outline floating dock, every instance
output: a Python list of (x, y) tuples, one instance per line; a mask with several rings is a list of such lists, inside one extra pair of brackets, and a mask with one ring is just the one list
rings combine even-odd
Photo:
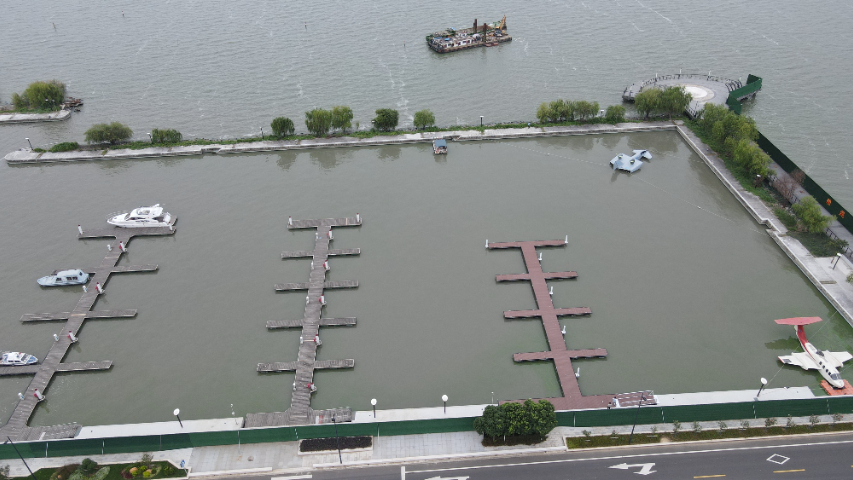
[(507, 34), (506, 19), (505, 15), (501, 21), (490, 24), (479, 24), (475, 18), (472, 28), (457, 29), (451, 28), (425, 36), (428, 47), (438, 53), (449, 53), (472, 48), (496, 46), (501, 43), (512, 41), (512, 37)]
[(536, 251), (536, 247), (563, 247), (567, 244), (563, 239), (549, 241), (531, 241), (496, 243), (487, 243), (488, 250), (498, 249), (521, 248), (528, 274), (497, 275), (496, 282), (519, 281), (530, 281), (538, 307), (536, 310), (513, 311), (503, 312), (506, 319), (523, 318), (540, 318), (544, 327), (550, 351), (513, 354), (514, 362), (553, 360), (564, 397), (547, 398), (557, 410), (588, 409), (605, 407), (612, 404), (614, 395), (583, 396), (580, 390), (572, 363), (572, 359), (585, 358), (605, 358), (608, 352), (602, 348), (579, 350), (568, 350), (561, 329), (558, 317), (589, 315), (593, 312), (586, 307), (555, 309), (546, 280), (567, 279), (577, 279), (577, 272), (543, 272)]
[(311, 270), (308, 282), (279, 284), (274, 287), (276, 291), (298, 291), (307, 290), (306, 304), (303, 318), (298, 320), (267, 321), (267, 329), (302, 328), (297, 361), (285, 362), (257, 363), (257, 371), (262, 373), (295, 372), (290, 408), (283, 412), (246, 414), (246, 428), (289, 425), (305, 425), (321, 423), (331, 423), (334, 416), (336, 422), (351, 422), (353, 415), (349, 407), (331, 410), (313, 410), (310, 406), (314, 373), (318, 369), (345, 369), (354, 367), (354, 359), (332, 360), (316, 360), (318, 345), (315, 341), (321, 326), (355, 326), (356, 317), (332, 318), (321, 318), (325, 299), (324, 290), (330, 288), (357, 288), (357, 281), (326, 281), (327, 259), (332, 255), (360, 255), (360, 249), (333, 250), (328, 248), (333, 236), (332, 227), (361, 226), (361, 217), (352, 218), (304, 220), (288, 220), (288, 229), (316, 229), (314, 250), (284, 252), (281, 259), (312, 258)]
[(45, 396), (53, 376), (57, 373), (109, 370), (112, 365), (112, 361), (62, 362), (72, 344), (68, 334), (78, 335), (85, 320), (104, 318), (131, 318), (136, 316), (136, 310), (91, 311), (100, 294), (96, 286), (98, 283), (104, 290), (111, 274), (154, 271), (157, 265), (116, 266), (124, 252), (118, 247), (121, 241), (126, 247), (134, 236), (173, 235), (176, 231), (174, 227), (152, 227), (131, 229), (111, 228), (83, 231), (78, 235), (79, 239), (114, 237), (111, 247), (100, 266), (86, 269), (93, 275), (85, 291), (72, 312), (26, 314), (21, 317), (21, 322), (65, 321), (62, 332), (39, 364), (22, 367), (0, 367), (0, 376), (19, 375), (35, 375), (11, 415), (10, 419), (0, 430), (0, 438), (10, 437), (15, 441), (40, 440), (75, 437), (81, 427), (77, 424), (42, 427), (28, 427), (27, 423), (39, 402), (34, 394), (36, 389)]

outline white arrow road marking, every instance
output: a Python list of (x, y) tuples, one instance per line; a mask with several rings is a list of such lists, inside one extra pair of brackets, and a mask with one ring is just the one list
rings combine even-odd
[(425, 480), (466, 480), (470, 477), (467, 476), (453, 477), (445, 477), (435, 476)]
[(656, 463), (634, 464), (629, 464), (625, 463), (617, 465), (611, 466), (608, 468), (614, 468), (619, 469), (626, 470), (630, 468), (634, 468), (641, 467), (640, 471), (632, 473), (643, 475), (648, 475), (657, 472), (651, 469)]

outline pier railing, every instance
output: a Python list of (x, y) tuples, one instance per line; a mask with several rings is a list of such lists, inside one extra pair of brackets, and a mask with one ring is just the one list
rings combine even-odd
[[(641, 409), (625, 408), (566, 411), (557, 412), (558, 425), (576, 427), (632, 425), (636, 416), (638, 424), (654, 424), (701, 421), (732, 421), (775, 417), (844, 414), (853, 413), (853, 397), (836, 396), (793, 400), (766, 400), (750, 402), (677, 406), (646, 406)], [(335, 426), (325, 424), (295, 427), (275, 427), (222, 431), (107, 438), (19, 442), (15, 444), (25, 458), (36, 458), (148, 452), (207, 446), (295, 441), (307, 438), (323, 438), (335, 436)], [(337, 425), (339, 436), (389, 436), (466, 431), (473, 431), (473, 417), (367, 423), (342, 423)], [(0, 460), (18, 458), (11, 445), (0, 445)]]

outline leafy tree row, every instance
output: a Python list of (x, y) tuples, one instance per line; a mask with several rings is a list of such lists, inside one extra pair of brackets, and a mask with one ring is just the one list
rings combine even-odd
[(684, 111), (692, 100), (692, 96), (686, 92), (683, 86), (670, 86), (665, 88), (655, 87), (644, 89), (635, 96), (634, 102), (636, 110), (647, 119), (653, 113), (660, 113), (667, 114), (671, 119), (673, 115), (677, 115)]
[(595, 117), (599, 110), (599, 106), (598, 102), (590, 102), (583, 100), (576, 101), (559, 99), (551, 102), (543, 102), (537, 109), (536, 115), (539, 123), (551, 123), (580, 120), (581, 121)]
[(541, 400), (537, 402), (529, 399), (522, 403), (507, 403), (497, 406), (491, 405), (486, 407), (482, 416), (474, 420), (474, 428), (477, 433), (494, 438), (502, 436), (521, 435), (537, 435), (544, 438), (557, 424), (556, 415), (553, 404), (546, 400)]
[[(346, 133), (352, 128), (353, 113), (350, 107), (344, 106), (337, 106), (329, 110), (318, 108), (305, 113), (305, 124), (308, 131), (315, 136), (325, 136), (330, 132), (336, 130)], [(381, 131), (392, 131), (399, 125), (399, 114), (397, 110), (391, 109), (377, 109), (373, 123), (375, 129)], [(288, 117), (278, 117), (273, 120), (271, 125), (274, 135), (278, 137), (285, 137), (293, 134), (295, 130), (295, 123)], [(415, 113), (414, 120), (415, 127), (419, 129), (427, 128), (435, 125), (435, 115), (429, 110), (422, 110)]]
[(22, 94), (12, 93), (12, 102), (16, 110), (44, 109), (55, 110), (64, 102), (66, 89), (64, 83), (54, 80), (48, 81), (39, 81), (31, 83), (28, 87)]
[(769, 156), (754, 142), (758, 137), (758, 131), (753, 119), (745, 116), (738, 115), (730, 110), (724, 105), (718, 105), (707, 103), (698, 120), (700, 127), (711, 136), (713, 141), (718, 143), (724, 154), (730, 155), (734, 162), (736, 168), (752, 177), (758, 176), (765, 177), (768, 173), (768, 167), (771, 162)]

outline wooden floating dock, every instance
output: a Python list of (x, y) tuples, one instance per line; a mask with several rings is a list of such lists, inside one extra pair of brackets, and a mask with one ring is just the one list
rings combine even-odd
[[(112, 269), (112, 273), (131, 273), (152, 272), (158, 270), (158, 265), (130, 265), (126, 266), (116, 266)], [(83, 269), (83, 271), (88, 273), (92, 273), (96, 272), (98, 267), (92, 267), (94, 268)]]
[(508, 319), (521, 318), (541, 318), (549, 346), (549, 351), (513, 354), (514, 362), (553, 360), (564, 397), (547, 398), (557, 410), (601, 408), (611, 403), (613, 395), (584, 396), (580, 391), (572, 363), (572, 359), (585, 358), (605, 358), (608, 352), (604, 349), (568, 350), (561, 329), (558, 317), (590, 315), (591, 311), (588, 307), (570, 308), (555, 308), (550, 295), (547, 280), (565, 279), (577, 279), (577, 272), (543, 272), (536, 250), (537, 247), (564, 247), (567, 243), (563, 240), (551, 240), (547, 241), (535, 241), (492, 243), (487, 244), (487, 249), (521, 248), (528, 274), (496, 275), (496, 282), (523, 281), (530, 281), (538, 308), (534, 310), (512, 311), (504, 311), (504, 317)]
[[(303, 250), (299, 251), (286, 251), (281, 254), (282, 259), (299, 258), (312, 258), (314, 253), (313, 250)], [(341, 256), (360, 255), (360, 248), (356, 248), (354, 249), (330, 249), (328, 252), (328, 256)]]
[[(137, 314), (137, 309), (128, 309), (124, 310), (89, 311), (84, 314), (85, 319), (97, 319), (120, 318), (134, 318)], [(25, 314), (20, 319), (21, 322), (34, 322), (57, 321), (67, 321), (73, 312), (57, 312), (55, 313), (47, 313)]]
[[(282, 254), (282, 259), (301, 258), (313, 258), (313, 263), (308, 282), (280, 284), (275, 285), (276, 291), (308, 290), (303, 319), (297, 320), (267, 321), (267, 329), (302, 328), (301, 339), (313, 339), (319, 334), (319, 326), (345, 325), (355, 325), (355, 317), (335, 318), (321, 318), (323, 305), (319, 302), (326, 288), (357, 288), (357, 281), (327, 281), (324, 264), (332, 253), (336, 255), (360, 255), (360, 249), (335, 250), (329, 248), (332, 227), (361, 226), (360, 217), (332, 219), (288, 220), (288, 230), (316, 228), (314, 251), (287, 251)], [(317, 344), (310, 340), (301, 342), (296, 361), (288, 362), (258, 363), (256, 371), (265, 373), (284, 372), (295, 372), (290, 408), (283, 412), (250, 414), (246, 415), (246, 427), (293, 425), (308, 425), (316, 423), (331, 423), (331, 415), (310, 408), (311, 390), (308, 384), (313, 384), (315, 369), (354, 368), (354, 359), (317, 361)], [(353, 412), (348, 408), (330, 411), (336, 415), (337, 421), (351, 421)]]
[[(296, 328), (301, 328), (306, 322), (305, 318), (298, 320), (288, 320), (268, 321), (265, 326), (269, 329)], [(341, 318), (322, 318), (318, 321), (320, 326), (356, 326), (356, 317), (343, 317)]]
[[(323, 284), (323, 289), (348, 288), (358, 288), (358, 281), (328, 281)], [(310, 284), (306, 282), (307, 283), (294, 283), (276, 284), (274, 287), (276, 291), (285, 291), (308, 290)]]
[[(112, 365), (112, 361), (91, 361), (87, 362), (79, 362), (61, 363), (56, 366), (55, 373), (77, 372), (109, 370)], [(0, 376), (27, 375), (35, 375), (41, 370), (42, 365), (37, 364), (33, 365), (8, 367), (0, 367)]]
[(59, 340), (54, 342), (46, 355), (41, 359), (41, 363), (32, 367), (33, 378), (23, 394), (24, 398), (18, 402), (7, 423), (0, 428), (0, 439), (8, 436), (14, 440), (69, 438), (79, 432), (79, 425), (65, 425), (49, 427), (29, 427), (27, 424), (38, 403), (34, 395), (35, 388), (49, 397), (47, 390), (55, 374), (60, 373), (106, 370), (112, 366), (112, 361), (62, 363), (72, 344), (67, 335), (68, 331), (78, 335), (85, 320), (101, 318), (131, 318), (136, 315), (136, 310), (123, 310), (91, 311), (99, 296), (95, 284), (99, 283), (106, 290), (110, 274), (115, 273), (157, 270), (157, 266), (116, 266), (123, 253), (118, 246), (121, 241), (127, 246), (135, 236), (152, 236), (173, 235), (177, 229), (173, 227), (119, 228), (113, 227), (102, 229), (84, 230), (82, 234), (78, 234), (79, 239), (115, 237), (111, 244), (112, 248), (106, 255), (100, 266), (86, 270), (93, 274), (90, 280), (88, 291), (83, 293), (75, 308), (70, 312), (24, 315), (20, 320), (25, 322), (42, 321), (65, 321)]

